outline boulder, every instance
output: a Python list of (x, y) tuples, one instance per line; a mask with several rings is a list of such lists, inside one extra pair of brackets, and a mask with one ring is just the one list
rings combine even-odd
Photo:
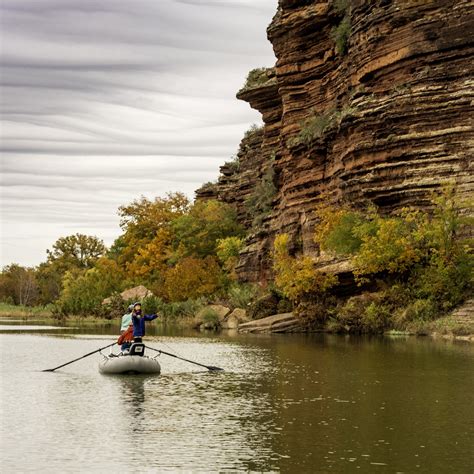
[(259, 298), (254, 302), (250, 305), (248, 313), (251, 319), (258, 319), (266, 317), (278, 313), (278, 307), (279, 299), (274, 293), (269, 293)]
[[(153, 296), (152, 292), (142, 285), (141, 285), (125, 290), (119, 294), (124, 301), (130, 300), (134, 300), (139, 301), (149, 296)], [(103, 300), (101, 304), (108, 304), (112, 302), (112, 296)]]
[(245, 310), (240, 308), (236, 308), (229, 314), (221, 324), (222, 329), (237, 329), (240, 324), (245, 322), (249, 320)]
[(277, 314), (238, 325), (239, 332), (251, 333), (280, 332), (291, 332), (300, 331), (302, 327), (301, 320), (292, 313), (285, 313), (281, 314)]

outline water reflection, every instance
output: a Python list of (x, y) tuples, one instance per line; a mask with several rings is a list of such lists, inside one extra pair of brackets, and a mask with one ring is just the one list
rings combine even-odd
[(163, 341), (168, 350), (190, 359), (224, 368), (226, 372), (211, 372), (163, 355), (160, 359), (163, 371), (161, 376), (102, 376), (97, 371), (98, 356), (85, 359), (54, 373), (33, 372), (32, 368), (48, 368), (107, 344), (109, 340), (97, 335), (70, 337), (2, 334), (0, 338), (1, 348), (2, 469), (6, 472), (47, 472), (216, 471), (349, 472), (468, 472), (474, 464), (472, 447), (474, 387), (473, 372), (474, 349), (471, 345), (434, 343), (426, 339), (340, 338), (320, 335), (304, 336), (161, 337), (149, 339), (149, 344), (158, 348)]

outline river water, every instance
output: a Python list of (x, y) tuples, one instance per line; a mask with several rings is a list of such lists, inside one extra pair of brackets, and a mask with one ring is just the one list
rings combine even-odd
[(161, 376), (106, 376), (98, 373), (97, 364), (101, 356), (96, 354), (54, 372), (41, 372), (112, 342), (115, 328), (80, 329), (26, 326), (9, 322), (0, 327), (1, 369), (1, 449), (0, 464), (2, 472), (238, 472), (379, 473), (472, 473), (474, 469), (474, 348), (472, 344), (438, 341), (422, 338), (367, 338), (320, 335), (212, 335), (171, 331), (159, 327), (147, 337), (147, 344), (205, 364), (223, 367), (224, 372), (212, 372), (164, 355), (159, 358), (162, 368)]

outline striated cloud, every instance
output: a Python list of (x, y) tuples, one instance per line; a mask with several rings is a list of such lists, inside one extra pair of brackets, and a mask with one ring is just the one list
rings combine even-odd
[(19, 0), (3, 0), (0, 7), (2, 73), (0, 77), (1, 97), (1, 183), (2, 265), (14, 262), (33, 266), (45, 259), (45, 251), (58, 237), (77, 232), (95, 234), (110, 244), (119, 234), (117, 208), (142, 195), (149, 197), (161, 196), (170, 191), (181, 191), (191, 196), (202, 183), (216, 178), (219, 166), (234, 153), (245, 130), (254, 122), (260, 122), (260, 115), (234, 97), (250, 69), (275, 63), (271, 47), (266, 38), (266, 28), (276, 10), (277, 0)]

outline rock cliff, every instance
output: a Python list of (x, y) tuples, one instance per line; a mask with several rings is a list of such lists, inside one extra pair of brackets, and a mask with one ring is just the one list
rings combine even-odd
[[(249, 132), (242, 141), (236, 163), (221, 167), (221, 176), (217, 184), (197, 191), (197, 198), (214, 197), (236, 205), (241, 221), (253, 229), (241, 258), (238, 272), (242, 281), (265, 282), (271, 275), (271, 260), (269, 255), (276, 232), (287, 232), (291, 234), (295, 252), (313, 255), (319, 253), (312, 239), (316, 223), (314, 208), (323, 200), (332, 202), (347, 201), (356, 207), (372, 201), (385, 213), (407, 205), (422, 207), (429, 206), (431, 192), (447, 181), (454, 182), (460, 194), (473, 196), (473, 188), (474, 18), (473, 2), (466, 0), (336, 0), (330, 1), (280, 0), (277, 12), (267, 30), (277, 60), (274, 68), (261, 71), (236, 95), (262, 113), (264, 128)], [(262, 214), (258, 226), (252, 224), (253, 217), (246, 202), (271, 167), (276, 191), (272, 197), (271, 211)], [(336, 274), (349, 271), (344, 262), (327, 261)]]

